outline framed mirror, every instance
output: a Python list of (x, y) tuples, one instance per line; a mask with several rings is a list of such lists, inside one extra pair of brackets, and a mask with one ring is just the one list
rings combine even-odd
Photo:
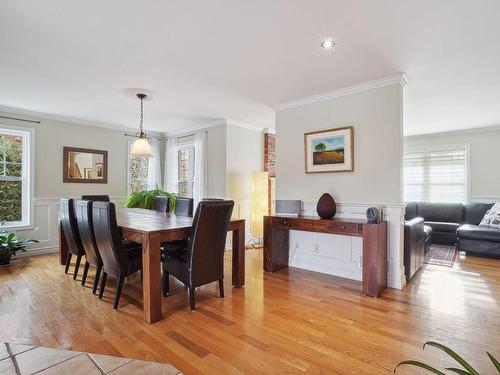
[(63, 183), (107, 183), (108, 167), (108, 151), (68, 147), (63, 147)]

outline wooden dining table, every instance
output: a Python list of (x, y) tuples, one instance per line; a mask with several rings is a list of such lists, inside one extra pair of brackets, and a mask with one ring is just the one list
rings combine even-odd
[[(193, 221), (192, 217), (182, 216), (171, 213), (163, 213), (145, 209), (133, 208), (120, 208), (116, 207), (117, 225), (122, 229), (124, 238), (142, 243), (143, 303), (143, 317), (146, 322), (153, 323), (161, 320), (161, 303), (162, 293), (160, 253), (160, 246), (162, 242), (180, 240), (189, 238)], [(227, 231), (232, 231), (232, 285), (236, 288), (244, 287), (245, 279), (245, 219), (235, 219), (230, 221)], [(60, 225), (60, 263), (64, 266), (68, 250), (68, 245), (63, 231)]]

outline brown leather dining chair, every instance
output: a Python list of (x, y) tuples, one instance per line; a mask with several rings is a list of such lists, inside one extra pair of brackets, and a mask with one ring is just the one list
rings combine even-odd
[(175, 203), (175, 213), (176, 215), (189, 216), (193, 216), (193, 211), (194, 199), (185, 197), (176, 196)]
[(173, 252), (163, 251), (162, 258), (163, 280), (163, 293), (165, 297), (169, 292), (169, 278), (170, 274), (186, 285), (189, 291), (191, 309), (195, 311), (195, 288), (215, 281), (219, 282), (220, 297), (224, 298), (224, 287), (223, 283), (224, 273), (224, 254), (227, 230), (234, 205), (234, 201), (201, 201), (198, 206), (193, 222), (191, 233), (187, 248)]
[(157, 196), (155, 197), (154, 206), (154, 210), (158, 212), (163, 212), (165, 213), (170, 211), (170, 201), (169, 197), (165, 196)]
[(110, 202), (110, 200), (109, 195), (82, 195), (81, 199), (83, 200), (94, 201)]
[(92, 291), (94, 295), (97, 289), (103, 264), (97, 245), (94, 234), (92, 214), (92, 208), (93, 202), (86, 200), (80, 200), (76, 202), (75, 206), (78, 228), (82, 244), (86, 255), (86, 259), (82, 279), (82, 286), (84, 286), (86, 281), (88, 272), (90, 265), (94, 266), (96, 270)]
[(141, 244), (126, 240), (122, 240), (120, 231), (117, 225), (115, 205), (109, 202), (94, 202), (92, 209), (93, 226), (97, 247), (99, 250), (103, 263), (103, 273), (99, 295), (99, 299), (102, 299), (108, 275), (114, 277), (118, 280), (116, 288), (113, 309), (117, 309), (118, 307), (124, 281), (126, 277), (142, 269), (142, 249)]
[(62, 227), (68, 246), (68, 251), (65, 268), (65, 273), (67, 274), (71, 263), (72, 255), (76, 256), (75, 268), (73, 274), (73, 279), (76, 279), (81, 261), (81, 259), (85, 254), (84, 248), (81, 240), (75, 215), (74, 200), (66, 198), (60, 198), (60, 218)]
[[(176, 196), (175, 203), (175, 214), (181, 216), (186, 216), (193, 217), (193, 211), (194, 199), (192, 198), (182, 197)], [(163, 250), (172, 252), (177, 250), (186, 248), (188, 245), (188, 240), (173, 240), (175, 241), (170, 241), (162, 243), (161, 246)]]

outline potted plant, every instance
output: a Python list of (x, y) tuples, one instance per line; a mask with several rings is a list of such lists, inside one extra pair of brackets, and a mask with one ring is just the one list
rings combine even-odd
[(155, 197), (160, 196), (168, 196), (170, 203), (170, 211), (175, 211), (175, 195), (164, 191), (158, 188), (157, 189), (146, 191), (139, 191), (132, 194), (130, 196), (125, 203), (123, 207), (130, 208), (137, 208), (154, 209), (154, 205)]
[[(443, 351), (456, 361), (456, 362), (462, 366), (462, 368), (449, 367), (444, 369), (453, 373), (463, 375), (479, 375), (479, 373), (465, 360), (459, 355), (451, 349), (444, 345), (436, 342), (429, 341), (424, 344), (423, 349), (427, 346), (431, 346), (439, 349)], [(446, 373), (427, 364), (419, 361), (413, 360), (406, 360), (399, 363), (394, 370), (395, 373), (398, 367), (402, 365), (408, 365), (418, 367), (426, 370), (434, 374), (442, 375), (446, 375)], [(491, 354), (487, 351), (487, 355), (491, 361), (498, 374), (500, 374), (500, 362)]]
[(4, 229), (0, 228), (0, 265), (6, 265), (10, 264), (11, 258), (16, 255), (16, 252), (21, 251), (26, 251), (26, 247), (30, 244), (39, 242), (36, 240), (19, 237), (13, 232), (9, 232)]

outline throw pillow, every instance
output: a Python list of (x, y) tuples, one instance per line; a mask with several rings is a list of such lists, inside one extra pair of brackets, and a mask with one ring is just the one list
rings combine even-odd
[(492, 206), (490, 210), (487, 211), (482, 220), (480, 224), (480, 225), (491, 226), (500, 228), (500, 203), (498, 202)]

